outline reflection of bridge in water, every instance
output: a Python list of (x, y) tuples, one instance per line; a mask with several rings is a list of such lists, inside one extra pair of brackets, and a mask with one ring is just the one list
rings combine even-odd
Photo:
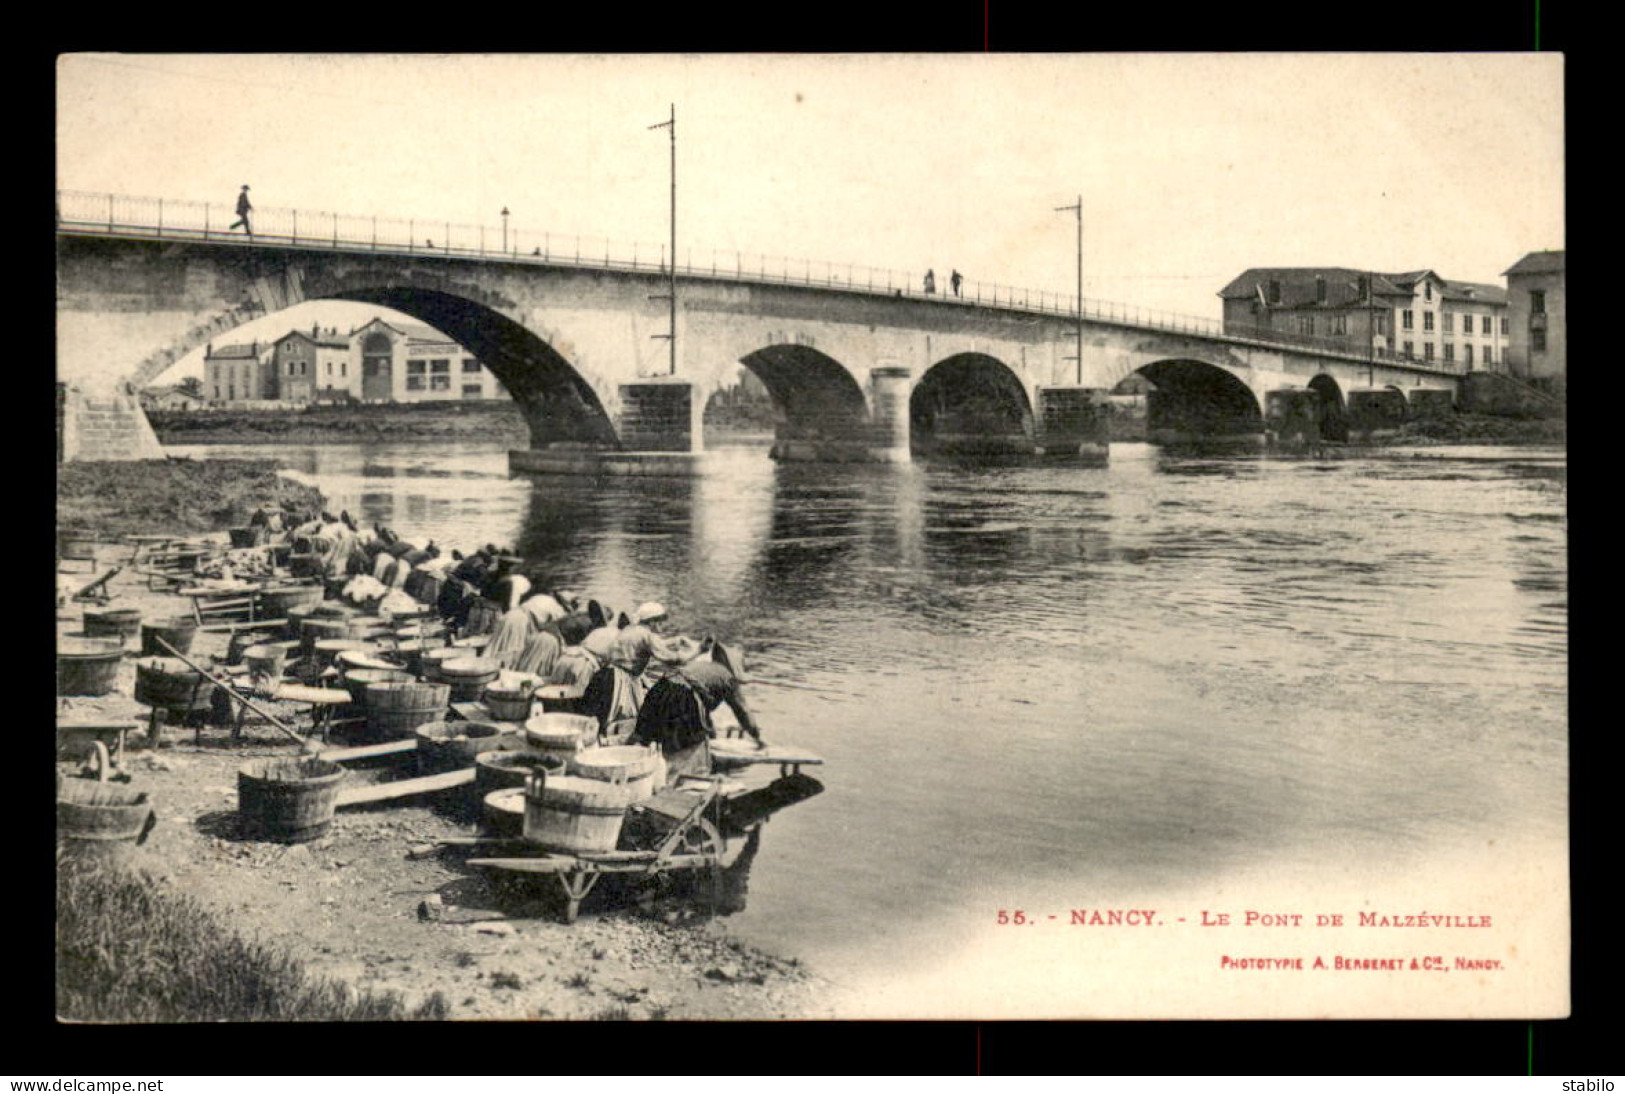
[(583, 451), (690, 453), (702, 448), (701, 416), (708, 396), (731, 383), (741, 363), (763, 382), (775, 404), (776, 457), (818, 460), (906, 460), (911, 451), (1077, 452), (1099, 449), (1107, 439), (1106, 393), (1134, 373), (1150, 380), (1149, 423), (1153, 440), (1204, 439), (1327, 430), (1334, 435), (1393, 424), (1411, 412), (1448, 410), (1461, 374), (1426, 364), (1383, 357), (1336, 342), (1263, 331), (1225, 332), (1221, 322), (967, 280), (960, 297), (919, 292), (912, 277), (868, 267), (715, 253), (678, 262), (677, 372), (668, 375), (668, 257), (662, 248), (484, 227), (277, 210), (256, 210), (254, 237), (227, 231), (228, 207), (62, 191), (57, 211), (59, 369), (66, 380), (112, 365), (138, 385), (243, 323), (313, 299), (357, 301), (391, 308), (437, 328), (479, 357), (513, 394), (531, 430), (531, 453), (515, 455), (516, 466), (583, 459)]

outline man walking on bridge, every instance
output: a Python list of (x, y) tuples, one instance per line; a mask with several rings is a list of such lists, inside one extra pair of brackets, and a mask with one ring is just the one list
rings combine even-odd
[(229, 229), (236, 229), (239, 225), (243, 227), (249, 236), (254, 235), (249, 221), (249, 215), (252, 209), (248, 194), (249, 186), (245, 183), (241, 189), (236, 205), (236, 212), (239, 219), (231, 225)]

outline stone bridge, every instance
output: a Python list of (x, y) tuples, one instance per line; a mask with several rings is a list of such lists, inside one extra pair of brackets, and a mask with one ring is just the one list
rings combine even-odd
[(523, 409), (534, 452), (695, 452), (702, 447), (701, 415), (707, 399), (746, 365), (771, 392), (777, 417), (775, 455), (787, 459), (907, 459), (911, 451), (1073, 452), (1105, 444), (1106, 393), (1134, 372), (1149, 378), (1152, 439), (1166, 441), (1298, 432), (1330, 435), (1395, 421), (1420, 407), (1449, 409), (1460, 377), (1423, 365), (1242, 338), (1087, 310), (1077, 319), (1074, 302), (988, 301), (852, 283), (753, 279), (748, 272), (678, 269), (675, 374), (668, 363), (668, 275), (662, 268), (502, 253), (494, 255), (236, 235), (59, 222), (57, 253), (58, 370), (61, 380), (115, 374), (140, 387), (185, 355), (246, 322), (308, 300), (353, 300), (395, 309), (444, 332), (485, 362)]

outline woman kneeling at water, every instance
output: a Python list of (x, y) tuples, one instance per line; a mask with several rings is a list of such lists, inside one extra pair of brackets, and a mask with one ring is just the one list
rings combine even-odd
[(728, 666), (725, 660), (693, 660), (655, 683), (644, 697), (629, 744), (658, 743), (668, 765), (667, 784), (674, 783), (681, 774), (711, 774), (709, 741), (715, 734), (710, 713), (726, 702), (738, 720), (739, 726), (763, 748), (760, 732), (741, 699), (740, 682)]

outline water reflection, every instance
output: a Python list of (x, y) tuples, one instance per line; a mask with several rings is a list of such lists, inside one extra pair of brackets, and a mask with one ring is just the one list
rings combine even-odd
[[(272, 449), (312, 474), (337, 507), (454, 545), (513, 542), (544, 576), (622, 607), (659, 598), (682, 630), (730, 637), (750, 648), (749, 700), (774, 741), (804, 746), (829, 760), (829, 788), (743, 843), (732, 928), (830, 967), (888, 969), (909, 955), (957, 945), (950, 925), (987, 908), (991, 892), (1152, 899), (1267, 869), (1312, 885), (1341, 870), (1382, 877), (1515, 832), (1561, 839), (1565, 824), (1567, 596), (1564, 471), (1523, 452), (1463, 460), (1225, 458), (1116, 444), (1108, 468), (782, 465), (723, 453), (695, 479), (509, 477), (500, 449)], [(854, 907), (866, 911), (864, 932), (849, 930)]]

